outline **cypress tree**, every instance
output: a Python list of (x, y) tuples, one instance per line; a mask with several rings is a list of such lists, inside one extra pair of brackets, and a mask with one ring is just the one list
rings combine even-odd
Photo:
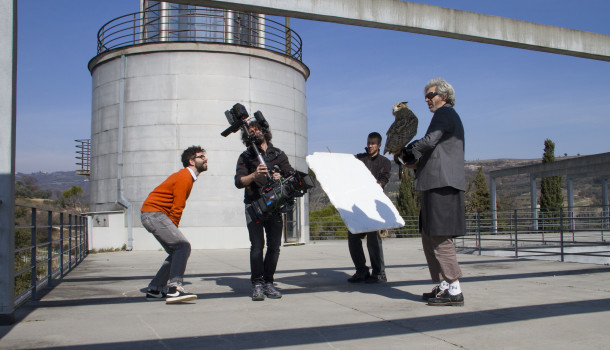
[(397, 203), (397, 208), (400, 214), (405, 220), (406, 228), (405, 232), (408, 234), (417, 233), (419, 210), (419, 194), (414, 189), (414, 175), (412, 171), (406, 168), (403, 168), (398, 194)]
[[(563, 198), (561, 186), (561, 176), (553, 176), (551, 177), (546, 177), (542, 178), (541, 185), (540, 207), (542, 211), (556, 211), (563, 206)], [(554, 151), (555, 147), (554, 142), (547, 138), (544, 142), (544, 152), (542, 160), (542, 163), (550, 163), (555, 161)]]
[(491, 205), (490, 192), (485, 178), (483, 174), (482, 167), (478, 167), (478, 170), (476, 175), (469, 185), (469, 199), (466, 205), (466, 211), (472, 211), (485, 212), (491, 210)]

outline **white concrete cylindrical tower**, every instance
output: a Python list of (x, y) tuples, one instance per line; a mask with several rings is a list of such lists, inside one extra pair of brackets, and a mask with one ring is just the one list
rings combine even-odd
[[(128, 207), (124, 220), (125, 240), (136, 249), (160, 249), (157, 241), (140, 224), (139, 211), (146, 196), (168, 176), (182, 168), (180, 157), (183, 150), (192, 145), (200, 145), (207, 150), (209, 170), (201, 174), (192, 191), (179, 227), (191, 242), (194, 249), (248, 247), (249, 243), (244, 214), (243, 191), (234, 187), (235, 166), (238, 156), (245, 148), (238, 133), (224, 138), (219, 134), (229, 125), (223, 113), (237, 103), (243, 104), (251, 114), (259, 109), (269, 121), (273, 135), (272, 143), (284, 151), (295, 169), (307, 172), (307, 125), (305, 83), (310, 71), (303, 63), (286, 55), (261, 48), (215, 43), (158, 42), (115, 49), (98, 55), (89, 64), (93, 79), (91, 146), (91, 211), (99, 213)], [(306, 197), (299, 201), (298, 219), (302, 242), (308, 240), (308, 208)]]

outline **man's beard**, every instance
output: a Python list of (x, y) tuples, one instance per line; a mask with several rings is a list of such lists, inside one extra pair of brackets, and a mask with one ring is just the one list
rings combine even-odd
[(208, 167), (207, 168), (207, 163), (203, 163), (199, 166), (196, 166), (197, 171), (200, 173), (205, 172), (203, 171), (207, 171)]
[(264, 135), (259, 135), (261, 136), (256, 135), (258, 136), (255, 136), (254, 140), (257, 145), (261, 145), (265, 140), (265, 139)]

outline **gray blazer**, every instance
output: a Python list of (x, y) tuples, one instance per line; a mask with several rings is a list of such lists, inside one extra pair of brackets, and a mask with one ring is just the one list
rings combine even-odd
[(411, 148), (414, 157), (419, 160), (417, 167), (415, 185), (416, 190), (422, 191), (449, 186), (462, 191), (466, 190), (464, 164), (464, 129), (460, 117), (450, 104), (446, 104), (435, 112), (424, 137), (411, 143), (407, 148)]

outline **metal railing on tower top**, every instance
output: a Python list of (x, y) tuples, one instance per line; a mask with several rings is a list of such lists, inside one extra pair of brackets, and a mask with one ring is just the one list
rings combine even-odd
[(280, 53), (302, 61), (302, 40), (297, 33), (285, 25), (260, 15), (229, 10), (213, 9), (192, 9), (180, 12), (174, 11), (161, 12), (157, 11), (146, 11), (133, 13), (116, 18), (104, 24), (98, 32), (97, 54), (115, 49), (130, 46), (161, 42), (197, 42), (230, 44), (243, 46), (256, 47)]

